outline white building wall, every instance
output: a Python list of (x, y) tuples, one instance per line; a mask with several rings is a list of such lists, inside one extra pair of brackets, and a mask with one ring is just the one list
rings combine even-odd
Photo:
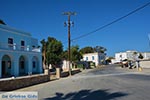
[(150, 68), (150, 61), (148, 60), (144, 60), (146, 61), (140, 61), (140, 66), (143, 68)]
[(144, 53), (140, 53), (142, 54), (144, 58), (142, 59), (150, 59), (150, 53), (148, 52), (142, 52)]
[(121, 61), (127, 59), (127, 53), (121, 52), (123, 53), (116, 53), (115, 56), (116, 62), (120, 62)]
[[(115, 56), (116, 62), (120, 62), (121, 60), (122, 59), (122, 60), (126, 59), (131, 60), (135, 60), (140, 59), (138, 57), (140, 53), (141, 52), (133, 51), (125, 51), (127, 52), (116, 53)], [(143, 56), (144, 57), (143, 60), (150, 59), (150, 53), (148, 52), (145, 52), (141, 53)], [(138, 52), (137, 53), (135, 56), (134, 52)], [(122, 57), (121, 56), (122, 54)]]
[[(0, 23), (0, 36), (4, 38), (1, 38), (0, 41), (0, 79), (2, 76), (2, 60), (4, 60), (3, 58), (5, 55), (10, 57), (11, 63), (11, 69), (9, 69), (11, 73), (11, 75), (19, 76), (19, 58), (22, 56), (26, 57), (25, 58), (25, 71), (27, 75), (28, 73), (29, 72), (33, 73), (33, 62), (32, 58), (35, 57), (37, 57), (38, 61), (36, 62), (37, 68), (37, 73), (42, 73), (42, 54), (40, 50), (35, 50), (33, 49), (37, 49), (38, 43), (37, 39), (33, 38), (32, 38), (31, 34), (26, 32), (20, 31), (5, 25), (1, 25)], [(8, 38), (12, 38), (13, 40), (13, 44), (8, 44)], [(21, 41), (25, 41), (24, 46), (21, 46)], [(36, 48), (32, 48), (32, 45), (36, 46), (34, 47)], [(8, 62), (6, 60), (6, 66)], [(27, 50), (28, 45), (29, 47)]]
[(116, 59), (111, 59), (111, 64), (113, 64), (117, 63)]
[(102, 53), (87, 53), (89, 54), (84, 54), (83, 57), (83, 61), (90, 61), (94, 62), (97, 67), (98, 65), (104, 63), (102, 62), (106, 62), (105, 61), (106, 54)]

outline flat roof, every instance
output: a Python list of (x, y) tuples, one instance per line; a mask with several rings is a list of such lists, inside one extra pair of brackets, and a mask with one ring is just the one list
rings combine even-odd
[(13, 33), (17, 33), (23, 35), (30, 36), (32, 35), (28, 32), (22, 31), (11, 27), (7, 25), (4, 25), (0, 24), (0, 29), (2, 30), (9, 31)]

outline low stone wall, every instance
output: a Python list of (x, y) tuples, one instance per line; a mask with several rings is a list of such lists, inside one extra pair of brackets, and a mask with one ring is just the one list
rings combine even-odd
[(56, 73), (54, 72), (50, 72), (50, 80), (56, 80)]
[[(62, 73), (61, 71), (61, 76), (59, 77), (63, 77), (61, 78), (69, 76), (69, 72), (67, 71), (63, 71)], [(50, 74), (50, 79), (52, 80), (56, 79), (56, 74), (57, 73), (53, 72), (51, 73)], [(80, 69), (76, 69), (71, 71), (73, 76), (75, 74), (76, 74), (82, 71)]]
[(144, 61), (140, 61), (140, 66), (143, 68), (150, 68), (150, 60), (146, 60)]
[(49, 75), (45, 75), (44, 74), (40, 75), (36, 75), (28, 76), (20, 77), (12, 79), (0, 80), (0, 91), (8, 91), (21, 88), (24, 87), (25, 87), (41, 83), (49, 81), (50, 79)]
[(62, 79), (64, 77), (65, 77), (69, 76), (69, 72), (67, 71), (63, 72), (61, 74)]
[(76, 74), (82, 71), (79, 69), (77, 69), (72, 71), (72, 75)]
[[(65, 77), (69, 76), (69, 72), (67, 71), (61, 73), (61, 77)], [(76, 74), (82, 71), (79, 70), (81, 69), (75, 69), (77, 70), (73, 70), (71, 71), (72, 75)]]
[[(48, 81), (57, 79), (56, 74), (57, 73), (50, 73), (50, 75), (40, 74), (42, 75), (36, 75), (28, 76), (13, 78), (6, 79), (0, 80), (0, 91), (9, 91), (25, 87), (30, 86), (41, 83), (48, 82)], [(67, 72), (63, 72), (61, 73), (61, 77), (67, 77), (69, 74), (68, 70)], [(73, 76), (75, 74), (81, 72), (78, 68), (77, 70), (73, 70), (72, 73)]]

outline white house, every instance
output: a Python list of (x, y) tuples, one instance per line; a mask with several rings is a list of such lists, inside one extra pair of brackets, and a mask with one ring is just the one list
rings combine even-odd
[[(134, 60), (138, 59), (138, 57), (140, 53), (141, 52), (134, 51), (127, 51), (125, 52), (116, 53), (115, 56), (115, 62), (119, 62), (126, 59), (130, 60)], [(149, 59), (150, 59), (150, 53), (148, 52), (143, 52), (141, 53), (142, 55), (144, 60)], [(134, 53), (136, 52), (137, 54)]]
[(135, 60), (133, 59), (137, 58), (137, 55), (133, 54), (138, 51), (128, 51), (124, 52), (116, 53), (115, 56), (116, 62), (119, 62), (123, 60), (128, 59)]
[(141, 53), (144, 58), (142, 59), (146, 60), (150, 59), (150, 52), (143, 52)]
[(104, 53), (100, 53), (96, 52), (94, 53), (88, 53), (83, 55), (83, 57), (82, 61), (90, 61), (94, 62), (97, 67), (99, 65), (105, 63), (106, 54)]
[(26, 75), (30, 73), (42, 73), (42, 54), (39, 47), (38, 46), (38, 40), (32, 37), (30, 33), (22, 31), (9, 27), (10, 26), (0, 24), (0, 60), (0, 78), (4, 77), (17, 76)]

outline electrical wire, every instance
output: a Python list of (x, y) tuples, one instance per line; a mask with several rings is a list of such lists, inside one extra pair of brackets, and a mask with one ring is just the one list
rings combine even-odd
[(125, 15), (115, 20), (114, 20), (111, 22), (96, 29), (92, 31), (82, 35), (75, 38), (71, 39), (71, 41), (77, 40), (92, 34), (107, 27), (117, 22), (118, 22), (123, 19), (133, 14), (146, 7), (149, 5), (150, 5), (150, 2), (147, 3), (143, 5), (144, 6), (139, 7)]

